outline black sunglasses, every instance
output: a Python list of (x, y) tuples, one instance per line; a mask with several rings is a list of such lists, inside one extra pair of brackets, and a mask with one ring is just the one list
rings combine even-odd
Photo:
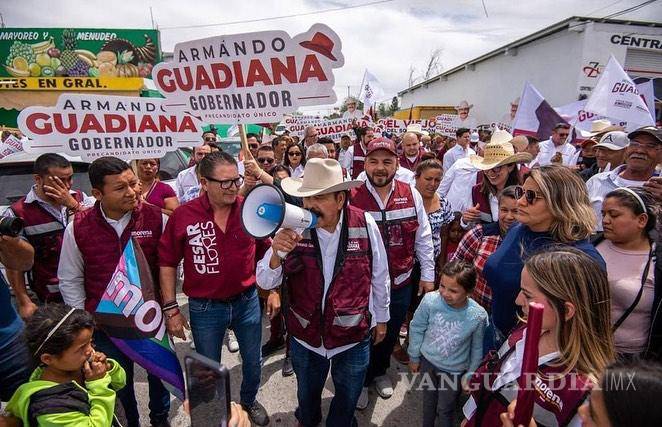
[(241, 187), (244, 181), (244, 177), (240, 175), (239, 176), (239, 177), (231, 179), (221, 180), (209, 177), (204, 177), (208, 180), (214, 182), (219, 183), (221, 188), (224, 189), (230, 189), (233, 185), (237, 187), (237, 188)]
[(272, 164), (275, 160), (276, 159), (270, 158), (264, 158), (258, 157), (257, 160), (259, 163), (263, 163)]
[(300, 152), (288, 152), (288, 155), (291, 156), (300, 156), (303, 154)]
[(214, 137), (206, 137), (205, 136), (204, 141), (209, 142), (215, 142), (216, 140), (216, 138)]
[(543, 197), (538, 194), (535, 190), (526, 190), (520, 186), (516, 186), (515, 189), (515, 196), (517, 200), (518, 200), (524, 197), (528, 204), (532, 204), (538, 199), (543, 199)]

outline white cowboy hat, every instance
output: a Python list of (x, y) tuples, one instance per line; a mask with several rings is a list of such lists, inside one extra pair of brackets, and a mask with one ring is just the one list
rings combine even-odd
[(488, 170), (508, 164), (517, 163), (526, 163), (533, 160), (532, 154), (526, 153), (515, 153), (514, 147), (510, 142), (513, 138), (511, 134), (503, 130), (496, 130), (493, 135), (489, 143), (483, 149), (483, 157), (475, 155), (470, 155), (470, 163), (479, 170)]
[(605, 133), (615, 131), (622, 131), (625, 129), (621, 126), (613, 125), (609, 120), (601, 119), (599, 120), (591, 121), (591, 128), (589, 132), (581, 131), (581, 137), (587, 138), (604, 135)]
[(461, 101), (458, 106), (453, 107), (457, 110), (462, 109), (460, 108), (465, 108), (469, 109), (473, 108), (473, 104), (467, 104), (469, 103), (465, 100)]
[(523, 151), (528, 147), (529, 143), (527, 138), (523, 135), (519, 135), (514, 137), (513, 137), (511, 141), (510, 142), (517, 151), (519, 152)]
[(429, 132), (423, 130), (421, 124), (411, 124), (407, 126), (406, 131), (407, 132), (416, 133), (414, 134), (425, 136), (429, 135)]
[(365, 182), (357, 180), (351, 181), (344, 181), (342, 169), (338, 161), (330, 159), (313, 158), (306, 163), (303, 178), (286, 178), (281, 181), (281, 186), (284, 192), (292, 196), (299, 197), (309, 197), (343, 191), (360, 186)]

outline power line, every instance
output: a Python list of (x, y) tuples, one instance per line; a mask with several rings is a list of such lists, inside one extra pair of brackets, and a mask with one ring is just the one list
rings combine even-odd
[(605, 6), (603, 6), (587, 13), (586, 12), (586, 16), (589, 16), (595, 13), (611, 7), (623, 1), (624, 0), (618, 0)]
[(272, 17), (235, 21), (207, 24), (184, 25), (180, 26), (166, 26), (159, 28), (162, 30), (196, 28), (214, 27), (217, 26), (242, 24), (249, 23), (269, 21), (289, 18), (314, 15), (364, 7), (391, 2), (395, 0), (379, 0), (355, 5), (333, 8), (310, 12), (295, 14)]
[(644, 7), (657, 1), (658, 0), (649, 0), (635, 6), (628, 8), (618, 12), (616, 12), (603, 18), (604, 19), (609, 19), (624, 14), (638, 10)]

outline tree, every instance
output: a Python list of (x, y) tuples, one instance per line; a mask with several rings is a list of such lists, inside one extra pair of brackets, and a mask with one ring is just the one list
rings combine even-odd
[(390, 114), (390, 112), (385, 103), (380, 103), (378, 108), (379, 116), (382, 117), (388, 117)]
[(440, 60), (440, 57), (442, 50), (438, 48), (432, 51), (429, 58), (427, 62), (426, 70), (423, 76), (423, 80), (425, 81), (440, 73), (442, 68)]
[(399, 98), (398, 100), (397, 96), (394, 96), (391, 103), (390, 108), (390, 115), (399, 110)]

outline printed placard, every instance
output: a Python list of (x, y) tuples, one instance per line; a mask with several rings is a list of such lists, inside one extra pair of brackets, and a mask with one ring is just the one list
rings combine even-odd
[(337, 98), (333, 88), (335, 81), (332, 69), (341, 67), (344, 63), (340, 38), (326, 25), (314, 24), (307, 32), (291, 37), (284, 31), (270, 31), (220, 36), (180, 43), (175, 46), (173, 61), (159, 64), (153, 68), (154, 83), (167, 100), (165, 106), (169, 111), (188, 112), (206, 123), (237, 123), (280, 122), (285, 114), (294, 112), (300, 106), (334, 104)]
[(72, 156), (79, 156), (88, 161), (104, 156), (112, 156), (124, 159), (159, 158), (164, 156), (166, 152), (199, 144), (202, 131), (202, 123), (192, 116), (182, 113), (166, 112), (163, 106), (165, 99), (98, 95), (72, 94), (61, 94), (55, 107), (30, 107), (22, 110), (18, 117), (19, 129), (31, 140), (24, 144), (25, 151), (38, 153), (57, 152), (67, 153)]

